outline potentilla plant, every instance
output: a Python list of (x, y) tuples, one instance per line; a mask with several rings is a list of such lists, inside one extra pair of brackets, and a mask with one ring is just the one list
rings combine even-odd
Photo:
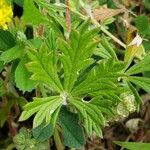
[[(53, 4), (45, 2), (41, 0), (24, 0), (24, 13), (23, 18), (27, 24), (33, 25), (34, 31), (34, 39), (27, 40), (23, 31), (16, 31), (16, 35), (20, 35), (17, 40), (18, 41), (17, 46), (2, 53), (0, 59), (6, 64), (17, 59), (19, 62), (14, 72), (15, 84), (22, 92), (36, 90), (36, 96), (24, 106), (19, 121), (24, 121), (33, 116), (33, 127), (32, 132), (35, 139), (41, 142), (48, 140), (53, 134), (56, 145), (59, 150), (63, 149), (63, 145), (75, 148), (79, 148), (84, 146), (86, 137), (91, 136), (95, 134), (100, 137), (103, 137), (102, 130), (110, 121), (125, 117), (127, 117), (131, 112), (138, 111), (139, 107), (142, 102), (140, 97), (134, 85), (136, 85), (144, 89), (145, 91), (150, 92), (150, 78), (141, 77), (137, 74), (147, 71), (150, 71), (150, 55), (144, 53), (144, 56), (133, 65), (131, 63), (142, 46), (142, 42), (140, 45), (132, 44), (128, 44), (126, 47), (124, 60), (119, 60), (111, 44), (106, 37), (101, 35), (99, 26), (97, 27), (94, 20), (79, 13), (75, 8), (70, 7), (67, 5), (59, 3)], [(72, 12), (72, 23), (70, 16), (70, 9)], [(12, 56), (15, 50), (16, 56)], [(66, 20), (64, 16), (66, 10)], [(37, 9), (40, 8), (41, 12)]]

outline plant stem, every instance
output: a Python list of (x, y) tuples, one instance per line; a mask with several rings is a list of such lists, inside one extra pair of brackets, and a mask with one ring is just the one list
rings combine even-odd
[[(98, 20), (96, 20), (92, 17), (91, 19), (93, 24), (97, 26), (97, 27), (101, 27), (100, 28), (103, 32), (117, 43), (124, 48), (126, 48), (126, 44), (125, 44), (117, 38), (107, 30), (101, 25), (100, 24), (100, 23), (96, 21)], [(79, 12), (78, 12), (74, 10), (69, 6), (65, 5), (66, 8), (68, 8), (73, 12), (80, 16), (83, 20), (87, 19), (87, 16), (84, 15)], [(81, 0), (80, 0), (80, 4), (82, 1), (82, 7), (86, 6), (85, 5), (83, 1)], [(84, 9), (86, 10), (85, 7)]]
[(117, 43), (124, 48), (126, 48), (126, 45), (121, 41), (113, 35), (107, 30), (102, 26), (100, 27), (102, 31), (112, 39)]
[(70, 8), (69, 0), (66, 0), (66, 7), (67, 5), (66, 10), (66, 21), (67, 31), (68, 33), (67, 34), (69, 35), (71, 31), (71, 19), (70, 10), (69, 6)]
[(13, 121), (11, 117), (12, 116), (10, 116), (7, 121), (9, 129), (10, 132), (12, 137), (14, 137), (17, 133), (17, 128), (13, 126)]
[(54, 132), (54, 139), (56, 146), (57, 150), (64, 150), (64, 147), (61, 141), (57, 127)]
[(126, 48), (126, 45), (113, 35), (101, 25), (94, 19), (93, 18), (91, 19), (93, 24), (95, 24), (98, 28), (99, 26), (101, 30), (112, 39), (117, 43), (123, 47), (124, 48)]
[(44, 25), (40, 25), (38, 28), (38, 36), (41, 37), (43, 36), (44, 30)]

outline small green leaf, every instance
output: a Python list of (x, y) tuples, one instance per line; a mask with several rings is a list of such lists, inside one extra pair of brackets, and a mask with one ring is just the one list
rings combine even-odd
[(50, 124), (47, 124), (47, 125), (44, 123), (43, 123), (37, 127), (32, 129), (32, 132), (35, 139), (41, 142), (43, 142), (47, 140), (52, 136), (53, 132), (53, 130)]
[(12, 34), (8, 31), (5, 31), (0, 29), (0, 50), (3, 51), (9, 49), (15, 45), (15, 39), (14, 39)]
[(26, 22), (31, 23), (34, 25), (38, 25), (44, 22), (46, 21), (44, 20), (46, 20), (44, 15), (41, 14), (34, 4), (34, 1), (32, 0), (24, 0), (24, 9), (23, 18)]
[(16, 86), (21, 90), (24, 92), (26, 91), (31, 92), (35, 87), (37, 83), (37, 82), (30, 79), (31, 73), (29, 73), (25, 66), (29, 59), (28, 59), (26, 55), (19, 63), (16, 69), (15, 74), (15, 78)]
[(0, 56), (0, 61), (4, 61), (4, 64), (8, 63), (18, 58), (19, 58), (24, 55), (24, 46), (18, 45), (15, 46), (11, 48), (6, 51), (3, 52)]
[(149, 150), (150, 148), (150, 143), (142, 143), (138, 142), (140, 143), (136, 142), (126, 142), (114, 141), (114, 143), (122, 147), (123, 148), (127, 148), (129, 150)]
[(78, 114), (75, 114), (69, 111), (65, 108), (64, 108), (60, 110), (59, 118), (60, 122), (63, 129), (64, 141), (65, 146), (68, 146), (72, 148), (79, 148), (83, 147), (85, 143), (85, 139), (82, 127), (79, 124), (79, 119), (77, 115)]

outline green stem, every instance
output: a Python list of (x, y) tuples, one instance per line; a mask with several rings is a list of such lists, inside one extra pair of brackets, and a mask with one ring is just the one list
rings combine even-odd
[[(96, 21), (93, 17), (91, 19), (93, 24), (94, 24), (98, 27), (100, 27), (103, 32), (117, 43), (124, 48), (126, 48), (126, 44), (125, 44), (117, 38), (107, 30), (98, 22), (97, 23), (97, 19)], [(80, 13), (75, 10), (74, 11), (71, 7), (70, 10), (80, 16), (83, 20), (84, 20), (88, 18), (84, 15)], [(80, 0), (80, 4), (81, 2), (82, 4), (83, 9), (85, 5), (82, 0)], [(66, 7), (69, 7), (65, 5), (63, 5)]]
[(113, 35), (107, 30), (102, 26), (101, 25), (101, 30), (112, 39), (117, 43), (123, 47), (124, 48), (126, 48), (126, 45), (121, 41)]
[(126, 45), (121, 41), (113, 35), (107, 30), (98, 22), (96, 22), (98, 21), (93, 18), (91, 18), (92, 23), (96, 25), (97, 27), (101, 27), (100, 28), (103, 32), (117, 43), (123, 47), (124, 48), (126, 48)]
[(57, 129), (55, 129), (54, 134), (54, 138), (57, 150), (64, 150), (64, 147), (61, 141), (61, 138), (60, 137)]

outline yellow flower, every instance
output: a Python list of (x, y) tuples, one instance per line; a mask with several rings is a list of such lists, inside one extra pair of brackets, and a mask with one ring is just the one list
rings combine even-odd
[(7, 30), (8, 28), (7, 24), (12, 21), (13, 14), (12, 7), (11, 6), (7, 4), (6, 0), (0, 0), (0, 28), (4, 29), (2, 30)]

